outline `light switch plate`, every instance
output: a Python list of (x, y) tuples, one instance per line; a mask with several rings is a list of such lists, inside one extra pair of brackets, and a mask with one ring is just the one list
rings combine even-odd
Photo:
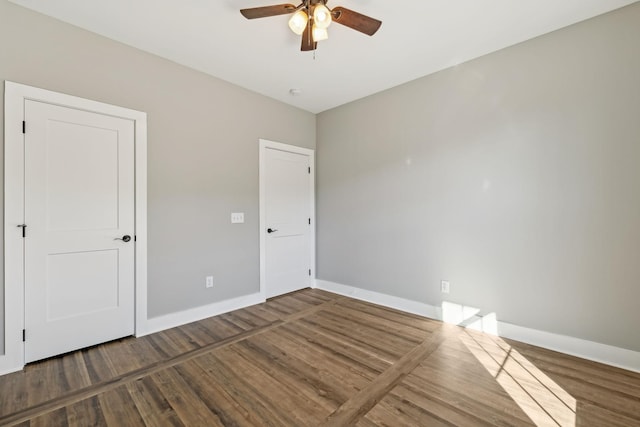
[(244, 223), (244, 213), (240, 212), (241, 213), (231, 213), (231, 223)]

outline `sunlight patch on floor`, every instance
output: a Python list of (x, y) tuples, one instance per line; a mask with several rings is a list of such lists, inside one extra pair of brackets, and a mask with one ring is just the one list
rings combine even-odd
[(460, 336), (461, 340), (476, 358), (537, 426), (575, 426), (576, 416), (576, 400), (528, 360), (499, 337), (491, 337), (472, 332), (466, 331)]
[(494, 312), (484, 316), (479, 316), (480, 309), (443, 301), (442, 306), (443, 321), (463, 326), (467, 329), (460, 335), (460, 339), (475, 357), (517, 404), (537, 426), (554, 426), (575, 427), (577, 402), (573, 397), (516, 350), (498, 336), (497, 316)]

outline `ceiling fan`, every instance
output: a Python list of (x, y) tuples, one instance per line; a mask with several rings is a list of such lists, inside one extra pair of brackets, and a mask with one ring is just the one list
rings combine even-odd
[(301, 51), (315, 50), (319, 41), (327, 39), (328, 35), (327, 29), (331, 22), (335, 22), (371, 36), (378, 30), (382, 22), (346, 8), (338, 6), (330, 9), (326, 6), (327, 0), (303, 0), (300, 5), (284, 4), (244, 9), (239, 10), (246, 19), (253, 19), (288, 14), (293, 14), (289, 20), (289, 27), (295, 33), (302, 36)]

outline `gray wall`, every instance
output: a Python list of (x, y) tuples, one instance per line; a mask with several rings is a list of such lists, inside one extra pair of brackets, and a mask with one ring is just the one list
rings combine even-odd
[(640, 4), (636, 4), (320, 114), (317, 122), (318, 278), (437, 305), (443, 300), (439, 287), (441, 278), (451, 282), (448, 301), (480, 308), (483, 313), (495, 312), (501, 321), (640, 351), (640, 307)]
[[(311, 148), (315, 146), (315, 116), (311, 114), (162, 59), (0, 0), (0, 80), (9, 80), (148, 112), (148, 219), (149, 285), (148, 306), (149, 316), (153, 317), (259, 291), (258, 178), (258, 138), (264, 138)], [(230, 224), (230, 212), (245, 212), (245, 224)], [(204, 286), (205, 275), (214, 275), (215, 288), (207, 291)], [(5, 332), (2, 320), (0, 331)]]

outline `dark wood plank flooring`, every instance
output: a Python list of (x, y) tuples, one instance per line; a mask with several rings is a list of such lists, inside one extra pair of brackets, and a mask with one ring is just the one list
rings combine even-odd
[(442, 426), (640, 426), (640, 374), (577, 358), (317, 290), (305, 289), (260, 304), (144, 337), (122, 339), (28, 365), (24, 371), (0, 377), (0, 425), (41, 426)]

